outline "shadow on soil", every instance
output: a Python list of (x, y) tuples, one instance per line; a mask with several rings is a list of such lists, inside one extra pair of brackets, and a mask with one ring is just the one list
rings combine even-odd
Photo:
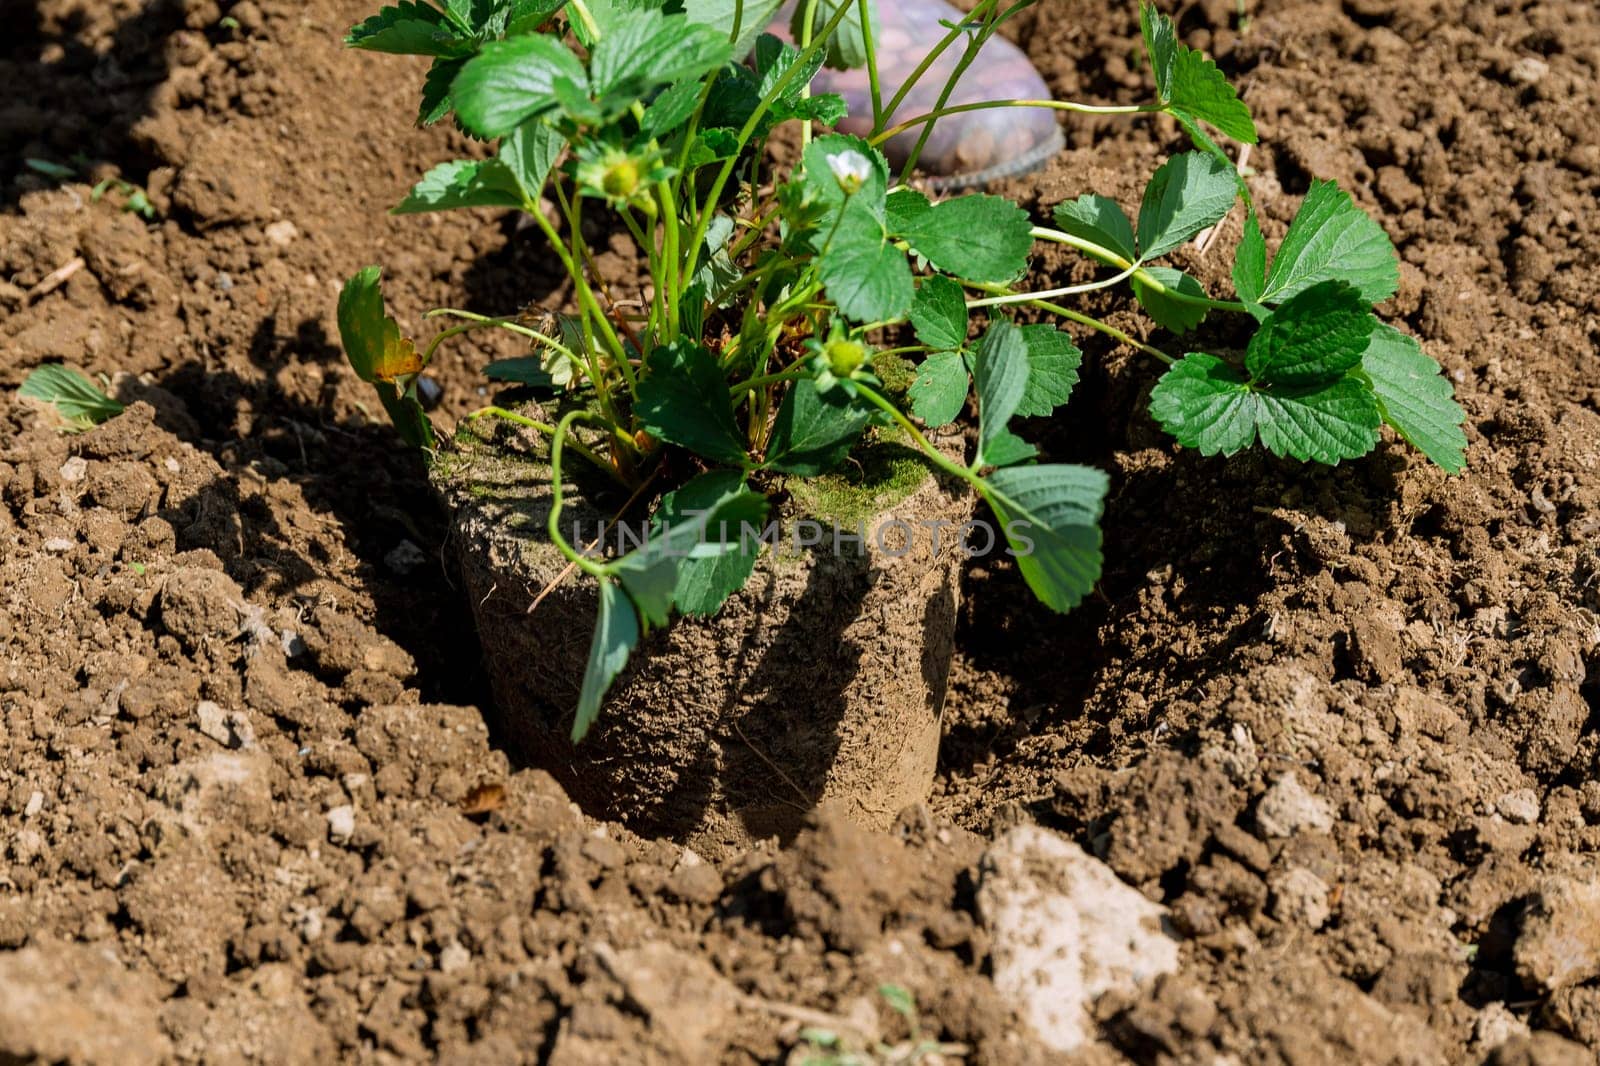
[(213, 456), (229, 473), (250, 470), (276, 487), (287, 481), (303, 494), (309, 530), (284, 530), (270, 509), (241, 494), (236, 476), (219, 479), (202, 491), (185, 514), (171, 516), (180, 549), (205, 548), (215, 551), (244, 590), (314, 602), (330, 568), (332, 550), (355, 554), (357, 565), (342, 564), (373, 605), (372, 625), (406, 649), (417, 662), (423, 699), (436, 702), (479, 704), (487, 696), (470, 614), (438, 559), (446, 524), (427, 486), (423, 457), (402, 445), (389, 427), (343, 423), (331, 417), (331, 407), (300, 401), (277, 387), (274, 370), (344, 358), (315, 321), (303, 322), (285, 337), (270, 317), (262, 321), (248, 350), (253, 364), (269, 373), (261, 380), (247, 381), (231, 370), (193, 362), (181, 365), (154, 383), (182, 403), (180, 407), (133, 389), (123, 397), (155, 400), (157, 424)]
[[(999, 675), (1013, 684), (1009, 714), (947, 725), (940, 753), (941, 772), (964, 773), (990, 757), (1004, 757), (1031, 734), (1066, 732), (1085, 739), (1075, 750), (1090, 757), (1110, 755), (1127, 738), (1148, 735), (1162, 713), (1161, 705), (1091, 707), (1096, 689), (1117, 687), (1107, 672), (1158, 671), (1174, 692), (1193, 690), (1215, 676), (1237, 671), (1232, 655), (1269, 623), (1267, 617), (1251, 617), (1202, 648), (1187, 646), (1194, 634), (1217, 633), (1216, 620), (1267, 593), (1284, 568), (1305, 572), (1322, 566), (1313, 545), (1278, 512), (1291, 499), (1293, 508), (1344, 524), (1353, 540), (1377, 539), (1390, 533), (1387, 516), (1367, 513), (1366, 504), (1394, 496), (1393, 469), (1382, 453), (1334, 468), (1314, 468), (1251, 451), (1233, 459), (1206, 458), (1188, 450), (1175, 454), (1146, 414), (1147, 388), (1156, 376), (1140, 363), (1121, 362), (1092, 343), (1085, 348), (1084, 375), (1064, 418), (1034, 421), (1017, 432), (1040, 447), (1043, 462), (1077, 462), (1113, 473), (1103, 520), (1104, 570), (1095, 592), (1066, 616), (1051, 612), (1036, 600), (1010, 559), (999, 553), (978, 561), (967, 573), (957, 643), (975, 669)], [(1141, 630), (1152, 596), (1161, 596), (1165, 613), (1159, 630)], [(1126, 460), (1120, 473), (1112, 467), (1117, 452)]]
[[(0, 4), (0, 19), (6, 27), (6, 41), (0, 48), (0, 75), (11, 86), (25, 87), (21, 100), (9, 109), (0, 136), (0, 206), (14, 204), (21, 192), (54, 184), (55, 180), (26, 167), (29, 158), (76, 169), (85, 178), (95, 164), (114, 159), (127, 180), (142, 184), (150, 165), (131, 136), (136, 123), (150, 113), (154, 93), (169, 76), (173, 36), (186, 28), (184, 5), (176, 0), (146, 0), (133, 15), (104, 30), (96, 24), (113, 17), (92, 4), (75, 7), (64, 20), (46, 19), (37, 3), (8, 0)], [(232, 39), (232, 31), (218, 24), (193, 31), (218, 42)], [(110, 44), (101, 51), (88, 43), (104, 33)]]

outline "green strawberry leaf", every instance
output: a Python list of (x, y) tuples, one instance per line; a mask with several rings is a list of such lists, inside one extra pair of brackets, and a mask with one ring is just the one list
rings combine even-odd
[(942, 271), (975, 281), (1002, 282), (1018, 276), (1026, 267), (1033, 241), (1030, 216), (1006, 198), (984, 194), (974, 194), (938, 203), (914, 217), (902, 234), (914, 250)]
[(647, 431), (662, 440), (678, 445), (709, 459), (741, 468), (746, 460), (746, 446), (733, 414), (727, 382), (714, 357), (705, 348), (683, 339), (655, 349), (647, 359), (638, 388), (634, 411)]
[(391, 214), (402, 215), (471, 207), (503, 207), (520, 208), (524, 205), (523, 193), (515, 177), (500, 159), (485, 160), (461, 160), (443, 163), (432, 168), (419, 180), (405, 199), (391, 209)]
[(872, 410), (856, 402), (844, 388), (835, 388), (822, 393), (811, 380), (800, 380), (791, 385), (781, 405), (775, 422), (764, 466), (772, 470), (807, 477), (818, 476), (838, 466), (844, 459), (872, 418)]
[(691, 78), (678, 81), (660, 93), (652, 100), (639, 121), (640, 130), (643, 134), (665, 138), (684, 124), (692, 117), (699, 100), (699, 95), (703, 86), (700, 80)]
[(1414, 339), (1387, 324), (1380, 324), (1373, 332), (1361, 361), (1361, 372), (1373, 387), (1383, 419), (1402, 437), (1448, 473), (1455, 474), (1464, 470), (1467, 439), (1462, 429), (1466, 414), (1455, 400), (1453, 387), (1436, 362), (1424, 353)]
[(1073, 201), (1063, 202), (1056, 207), (1054, 217), (1058, 227), (1064, 232), (1098, 244), (1116, 253), (1129, 262), (1137, 260), (1136, 239), (1132, 224), (1123, 210), (1113, 199), (1086, 193)]
[(938, 350), (954, 350), (962, 348), (966, 343), (968, 324), (968, 313), (963, 289), (956, 281), (941, 275), (934, 275), (925, 279), (917, 289), (911, 306), (910, 319), (917, 339), (931, 348)]
[(545, 25), (565, 4), (566, 0), (514, 0), (506, 14), (505, 36), (515, 36), (535, 32)]
[(702, 548), (686, 552), (676, 544), (672, 545), (679, 562), (671, 600), (682, 614), (705, 616), (714, 614), (732, 594), (742, 588), (753, 571), (761, 546), (751, 537), (748, 543), (742, 534), (744, 523), (758, 531), (767, 511), (767, 498), (749, 489), (740, 471), (718, 470), (699, 475), (680, 488), (662, 497), (656, 516), (656, 527), (672, 530), (694, 522)]
[(1083, 355), (1067, 333), (1047, 324), (1021, 326), (1021, 333), (1027, 349), (1028, 375), (1027, 384), (1015, 413), (1019, 417), (1041, 417), (1050, 415), (1055, 409), (1068, 401), (1079, 379), (1078, 372)]
[(1002, 430), (985, 444), (979, 459), (980, 465), (998, 467), (1008, 467), (1038, 457), (1038, 449), (1008, 430)]
[(1343, 282), (1329, 281), (1305, 289), (1271, 313), (1261, 324), (1247, 347), (1246, 367), (1254, 379), (1266, 385), (1303, 386), (1320, 384), (1341, 377), (1360, 362), (1377, 322), (1359, 292)]
[(1347, 376), (1328, 384), (1256, 392), (1256, 423), (1261, 442), (1274, 455), (1335, 465), (1341, 460), (1366, 455), (1376, 446), (1381, 418), (1375, 396), (1366, 383)]
[(885, 221), (887, 230), (894, 235), (904, 233), (915, 223), (916, 219), (930, 210), (932, 205), (928, 198), (916, 190), (904, 186), (893, 189), (887, 196)]
[(684, 0), (682, 7), (690, 21), (715, 28), (732, 41), (731, 54), (741, 57), (747, 56), (782, 5), (782, 0)]
[(1375, 446), (1380, 418), (1376, 398), (1364, 382), (1349, 376), (1306, 386), (1257, 387), (1217, 357), (1203, 353), (1191, 353), (1167, 371), (1152, 392), (1150, 409), (1153, 417), (1184, 446), (1196, 448), (1206, 455), (1238, 453), (1258, 438), (1275, 455), (1335, 465), (1342, 459), (1364, 456)]
[(1356, 287), (1367, 302), (1375, 305), (1393, 295), (1399, 283), (1398, 261), (1394, 248), (1383, 228), (1358, 208), (1349, 195), (1331, 182), (1314, 181), (1271, 264), (1259, 302), (1277, 304), (1321, 282), (1335, 279)]
[(581, 88), (588, 83), (581, 61), (553, 36), (534, 34), (485, 43), (477, 55), (468, 61), (452, 83), (450, 94), (463, 127), (475, 135), (488, 138), (505, 136), (525, 121), (555, 108), (558, 100), (556, 84), (563, 79)]
[(1205, 153), (1189, 152), (1173, 156), (1156, 171), (1145, 189), (1139, 214), (1137, 235), (1141, 256), (1146, 259), (1162, 255), (1180, 246), (1201, 230), (1218, 222), (1227, 214), (1237, 195), (1236, 173), (1230, 165)]
[(769, 111), (767, 117), (773, 125), (793, 120), (803, 120), (829, 126), (837, 124), (848, 115), (848, 104), (841, 95), (830, 93), (821, 93), (790, 102), (776, 102)]
[(1207, 294), (1198, 281), (1181, 271), (1171, 268), (1155, 266), (1144, 268), (1144, 273), (1162, 285), (1166, 291), (1159, 291), (1153, 288), (1139, 275), (1134, 276), (1131, 283), (1136, 298), (1152, 319), (1165, 328), (1179, 334), (1192, 330), (1202, 322), (1209, 311), (1205, 305), (1173, 298), (1172, 292), (1205, 298)]
[(964, 409), (969, 390), (969, 375), (964, 354), (958, 351), (941, 351), (931, 355), (920, 364), (908, 392), (913, 414), (931, 428), (937, 428), (953, 422)]
[(652, 10), (642, 10), (623, 19), (602, 38), (592, 51), (589, 67), (590, 90), (596, 97), (621, 96), (637, 98), (657, 87), (684, 80), (697, 80), (731, 60), (732, 54), (725, 30)]
[(1173, 72), (1179, 46), (1174, 23), (1157, 9), (1153, 3), (1140, 2), (1140, 17), (1141, 31), (1156, 87), (1158, 97), (1163, 103), (1169, 100), (1172, 88)]
[[(778, 84), (796, 64), (801, 53), (799, 49), (771, 34), (763, 33), (755, 41), (754, 64), (758, 79), (757, 96), (764, 99), (776, 90)], [(793, 105), (801, 101), (804, 89), (809, 85), (823, 65), (824, 57), (820, 50), (788, 81), (781, 94), (775, 97), (775, 103)], [(738, 56), (746, 53), (735, 51)]]
[(597, 718), (606, 692), (625, 666), (640, 637), (639, 618), (631, 601), (612, 579), (600, 578), (599, 583), (599, 609), (571, 735), (573, 743), (580, 743)]
[(1213, 62), (1198, 51), (1178, 43), (1172, 69), (1169, 90), (1164, 96), (1168, 104), (1194, 118), (1207, 122), (1235, 141), (1252, 144), (1258, 143), (1258, 135), (1248, 107), (1239, 98), (1236, 90)]
[[(1258, 138), (1248, 107), (1239, 99), (1236, 91), (1212, 61), (1179, 42), (1174, 22), (1151, 4), (1142, 2), (1140, 8), (1141, 30), (1160, 102), (1188, 127), (1202, 119), (1235, 140), (1254, 144)], [(1194, 124), (1190, 131), (1203, 151), (1213, 151), (1214, 146)]]
[(1247, 217), (1242, 238), (1236, 250), (1232, 276), (1237, 298), (1248, 305), (1258, 305), (1266, 284), (1267, 253), (1264, 239), (1255, 212), (1251, 211)]
[(989, 443), (1003, 433), (1024, 398), (1029, 378), (1028, 348), (1022, 332), (1007, 319), (997, 318), (992, 320), (979, 345), (975, 356), (974, 375), (979, 401), (979, 457), (986, 452)]
[(520, 356), (492, 361), (483, 370), (484, 376), (490, 380), (499, 381), (517, 385), (539, 388), (548, 388), (554, 384), (554, 379), (545, 368), (543, 359), (536, 356)]
[(1182, 446), (1199, 450), (1204, 455), (1233, 455), (1249, 447), (1256, 438), (1256, 399), (1245, 377), (1218, 357), (1205, 353), (1191, 353), (1167, 370), (1151, 392), (1150, 413)]
[(500, 143), (497, 158), (506, 167), (526, 198), (526, 203), (537, 204), (549, 174), (566, 145), (565, 139), (555, 128), (540, 120), (534, 119), (523, 123)]
[(463, 39), (443, 13), (426, 4), (401, 0), (396, 5), (382, 7), (379, 12), (351, 28), (344, 40), (345, 46), (393, 54), (407, 54), (440, 57), (458, 56), (471, 51), (473, 41)]
[(418, 126), (428, 126), (437, 122), (450, 113), (454, 106), (449, 94), (451, 85), (467, 61), (467, 57), (445, 58), (435, 58), (425, 76), (417, 120)]
[(424, 365), (411, 340), (402, 336), (397, 321), (387, 314), (381, 290), (381, 268), (371, 265), (353, 275), (342, 289), (337, 308), (337, 320), (346, 357), (360, 379), (372, 384), (402, 440), (414, 447), (432, 451), (436, 444), (433, 430), (416, 395), (416, 377)]
[(421, 372), (422, 363), (412, 342), (402, 335), (397, 321), (387, 314), (381, 287), (381, 267), (368, 266), (349, 278), (341, 292), (337, 309), (337, 321), (347, 358), (359, 378), (368, 383), (397, 380)]
[(1100, 576), (1102, 561), (1099, 521), (1109, 482), (1103, 471), (1067, 463), (1004, 467), (984, 477), (980, 490), (1001, 523), (1025, 581), (1043, 603), (1059, 613), (1075, 607), (1093, 588)]
[(905, 254), (889, 241), (879, 220), (870, 213), (869, 205), (852, 200), (845, 207), (844, 215), (819, 261), (819, 275), (829, 295), (846, 317), (859, 322), (866, 322), (897, 318), (906, 313), (914, 298), (913, 278)]

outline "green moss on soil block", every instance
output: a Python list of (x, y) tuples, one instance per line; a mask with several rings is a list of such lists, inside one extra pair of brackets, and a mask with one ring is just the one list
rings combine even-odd
[(855, 451), (845, 466), (836, 472), (813, 479), (791, 479), (788, 485), (800, 512), (842, 527), (852, 527), (887, 511), (914, 491), (932, 475), (928, 464), (907, 444), (904, 434), (898, 431), (879, 431), (876, 437)]

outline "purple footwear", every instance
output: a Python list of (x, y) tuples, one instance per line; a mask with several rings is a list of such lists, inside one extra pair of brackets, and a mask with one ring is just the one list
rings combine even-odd
[[(1039, 108), (996, 108), (945, 116), (935, 121), (917, 163), (935, 189), (962, 189), (1038, 169), (1065, 145), (1053, 112)], [(882, 97), (885, 105), (928, 53), (949, 32), (940, 22), (959, 23), (964, 13), (941, 0), (879, 0), (876, 42)], [(1049, 90), (1024, 53), (1007, 39), (992, 35), (952, 92), (945, 106), (1011, 99), (1048, 99)], [(845, 71), (824, 69), (813, 82), (813, 91), (839, 93), (848, 103), (849, 116), (837, 126), (843, 132), (865, 136), (872, 126), (869, 80), (865, 68)], [(964, 52), (964, 41), (956, 40), (938, 57), (886, 123), (886, 127), (930, 112)], [(892, 168), (902, 167), (921, 134), (921, 126), (899, 133), (882, 146)], [(787, 10), (779, 16), (786, 31), (789, 15)]]

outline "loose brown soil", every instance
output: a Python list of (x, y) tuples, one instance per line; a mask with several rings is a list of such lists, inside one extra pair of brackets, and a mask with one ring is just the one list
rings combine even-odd
[[(0, 394), (0, 1060), (124, 1063), (171, 1061), (752, 1062), (782, 1059), (812, 1009), (905, 1035), (872, 990), (890, 980), (915, 992), (926, 1024), (981, 1063), (1048, 1061), (992, 987), (971, 881), (986, 839), (1023, 820), (1069, 834), (1170, 910), (1183, 944), (1180, 974), (1100, 1009), (1102, 1039), (1082, 1062), (1482, 1062), (1493, 1046), (1497, 1063), (1592, 1062), (1600, 1044), (1600, 900), (1600, 365), (1600, 14), (1588, 1), (1288, 0), (1263, 4), (1241, 34), (1229, 0), (1184, 5), (1180, 28), (1243, 84), (1263, 130), (1250, 184), (1275, 237), (1313, 176), (1337, 179), (1386, 224), (1405, 264), (1391, 313), (1444, 362), (1468, 411), (1471, 470), (1448, 479), (1399, 445), (1333, 470), (1177, 453), (1142, 413), (1153, 366), (1089, 335), (1082, 393), (1058, 424), (1031, 427), (1053, 457), (1101, 464), (1113, 472), (1102, 595), (1065, 620), (1025, 605), (1017, 575), (997, 559), (969, 568), (935, 798), (884, 835), (825, 818), (783, 850), (767, 846), (717, 864), (582, 816), (544, 772), (514, 767), (484, 725), (485, 692), (466, 606), (437, 560), (443, 532), (418, 461), (401, 449), (338, 354), (330, 309), (345, 274), (378, 260), (403, 319), (442, 303), (498, 312), (564, 298), (536, 244), (495, 214), (390, 219), (380, 214), (426, 162), (472, 149), (459, 135), (409, 130), (418, 67), (340, 50), (336, 37), (367, 5), (326, 0), (41, 0), (9, 8), (0, 72), (14, 89), (0, 109), (0, 386), (53, 358), (112, 376), (130, 411), (87, 435), (63, 437), (8, 390)], [(1062, 97), (1133, 101), (1140, 93), (1133, 7), (1044, 0), (1017, 33)], [(1105, 121), (1071, 122), (1068, 151), (1042, 175), (1001, 189), (1040, 209), (1090, 188), (1134, 201), (1145, 174), (1180, 135)], [(436, 365), (445, 423), (484, 401), (477, 372), (501, 341), (450, 346)], [(89, 195), (89, 183), (114, 173), (147, 188), (160, 219), (149, 224)], [(82, 155), (86, 181), (56, 188), (20, 160)], [(1213, 248), (1182, 263), (1220, 290), (1238, 215)], [(619, 245), (606, 264), (626, 278), (634, 261)], [(1046, 258), (1052, 279), (1081, 268)]]

